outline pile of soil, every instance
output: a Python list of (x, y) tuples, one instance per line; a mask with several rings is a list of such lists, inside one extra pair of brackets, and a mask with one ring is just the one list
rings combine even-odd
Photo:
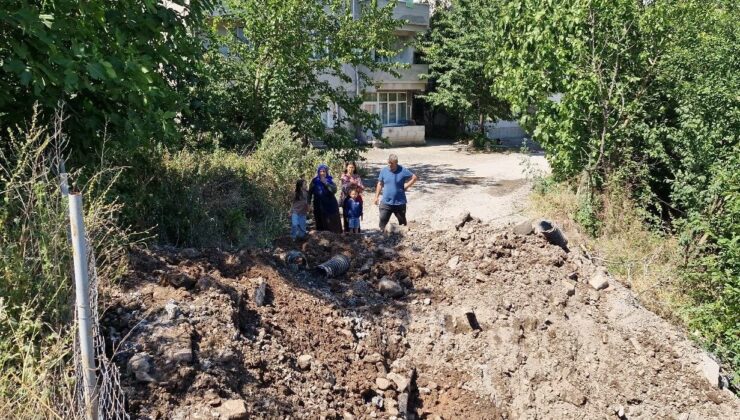
[[(132, 418), (294, 418), (694, 418), (735, 417), (740, 411), (737, 397), (709, 382), (698, 370), (702, 354), (675, 328), (641, 307), (630, 293), (578, 252), (566, 252), (537, 235), (496, 228), (468, 218), (457, 228), (439, 232), (395, 228), (396, 234), (338, 235), (314, 232), (303, 244), (281, 239), (273, 249), (229, 253), (213, 250), (159, 248), (132, 253), (132, 269), (123, 282), (106, 290), (111, 306), (104, 317), (107, 348), (116, 349), (114, 360), (123, 370), (122, 380)], [(312, 268), (340, 253), (351, 259), (349, 272), (330, 279)], [(296, 264), (288, 256), (300, 250), (308, 266)]]

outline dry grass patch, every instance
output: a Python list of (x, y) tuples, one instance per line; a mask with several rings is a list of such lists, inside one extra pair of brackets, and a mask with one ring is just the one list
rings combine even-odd
[(635, 292), (645, 306), (664, 317), (679, 321), (679, 308), (688, 301), (679, 286), (679, 272), (682, 261), (678, 241), (670, 235), (648, 230), (631, 201), (618, 193), (606, 194), (600, 198), (602, 202), (602, 209), (598, 215), (599, 221), (599, 228), (596, 236), (592, 236), (576, 221), (583, 201), (572, 188), (564, 184), (554, 184), (542, 192), (536, 192), (531, 195), (529, 213), (534, 217), (544, 217), (555, 221), (564, 231), (573, 245), (581, 247), (597, 260), (604, 264), (611, 273)]

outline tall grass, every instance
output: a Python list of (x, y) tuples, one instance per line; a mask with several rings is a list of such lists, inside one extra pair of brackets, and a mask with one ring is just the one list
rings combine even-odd
[(137, 184), (141, 187), (127, 199), (127, 216), (131, 223), (143, 229), (152, 227), (161, 242), (179, 246), (232, 248), (266, 245), (277, 236), (286, 232), (288, 220), (286, 215), (297, 178), (303, 177), (308, 180), (315, 175), (316, 166), (324, 162), (331, 166), (336, 176), (341, 165), (338, 155), (305, 147), (289, 125), (282, 122), (272, 124), (255, 150), (250, 155), (221, 149), (209, 150), (183, 150), (173, 153), (165, 152), (153, 163), (149, 174), (141, 174), (144, 179)]
[[(51, 131), (37, 125), (37, 113), (25, 129), (12, 129), (0, 135), (0, 242), (0, 418), (68, 418), (73, 399), (74, 380), (71, 349), (74, 338), (71, 268), (71, 247), (68, 242), (67, 204), (60, 191), (59, 181), (56, 176), (65, 144), (61, 131), (62, 119), (60, 115)], [(104, 283), (115, 279), (126, 267), (125, 248), (130, 240), (128, 232), (117, 227), (116, 216), (121, 206), (108, 200), (107, 195), (119, 172), (111, 169), (99, 169), (90, 173), (84, 186), (80, 186), (86, 200), (85, 221), (92, 245), (98, 257), (99, 281)], [(70, 174), (73, 181), (80, 178), (80, 171)]]

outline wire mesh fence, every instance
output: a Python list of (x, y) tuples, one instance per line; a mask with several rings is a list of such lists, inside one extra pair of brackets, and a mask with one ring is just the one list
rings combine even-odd
[[(79, 325), (81, 308), (79, 302), (75, 306), (75, 325), (73, 331), (78, 332), (74, 341), (74, 368), (75, 374), (74, 397), (74, 406), (69, 414), (73, 417), (79, 419), (121, 420), (130, 418), (125, 409), (125, 398), (120, 381), (120, 373), (117, 366), (107, 356), (105, 346), (105, 339), (101, 332), (98, 289), (99, 281), (96, 258), (93, 246), (84, 246), (87, 264), (89, 311), (89, 322), (91, 327), (89, 331), (92, 335), (92, 352), (94, 356), (95, 382), (94, 386), (87, 387), (85, 375), (88, 371), (81, 349), (81, 342)], [(66, 182), (66, 173), (60, 173), (62, 194), (70, 198)], [(71, 229), (81, 233), (85, 231), (84, 226), (72, 226), (73, 222), (71, 217), (69, 220)], [(90, 237), (86, 235), (83, 241), (87, 244), (91, 243)]]
[[(90, 286), (89, 292), (93, 337), (94, 351), (96, 363), (97, 379), (96, 393), (94, 397), (97, 407), (95, 418), (103, 420), (113, 419), (118, 420), (126, 420), (130, 419), (125, 409), (125, 397), (121, 386), (119, 369), (108, 357), (105, 350), (105, 340), (100, 328), (100, 316), (98, 304), (98, 278), (94, 251), (89, 247), (88, 252), (88, 265)], [(73, 414), (75, 418), (84, 419), (90, 417), (83, 377), (84, 371), (78, 337), (75, 341), (74, 362), (76, 378), (75, 393), (75, 400), (76, 404)]]

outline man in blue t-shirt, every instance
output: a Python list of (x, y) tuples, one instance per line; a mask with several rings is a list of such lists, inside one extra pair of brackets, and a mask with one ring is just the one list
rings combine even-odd
[[(407, 201), (405, 192), (415, 184), (417, 180), (417, 176), (405, 168), (398, 164), (398, 158), (395, 154), (391, 154), (388, 159), (388, 167), (384, 167), (379, 174), (374, 203), (379, 206), (379, 212), (380, 216), (379, 227), (383, 232), (390, 218), (391, 214), (395, 215), (400, 225), (406, 225), (406, 207)], [(382, 200), (379, 201), (381, 193), (382, 190)]]

